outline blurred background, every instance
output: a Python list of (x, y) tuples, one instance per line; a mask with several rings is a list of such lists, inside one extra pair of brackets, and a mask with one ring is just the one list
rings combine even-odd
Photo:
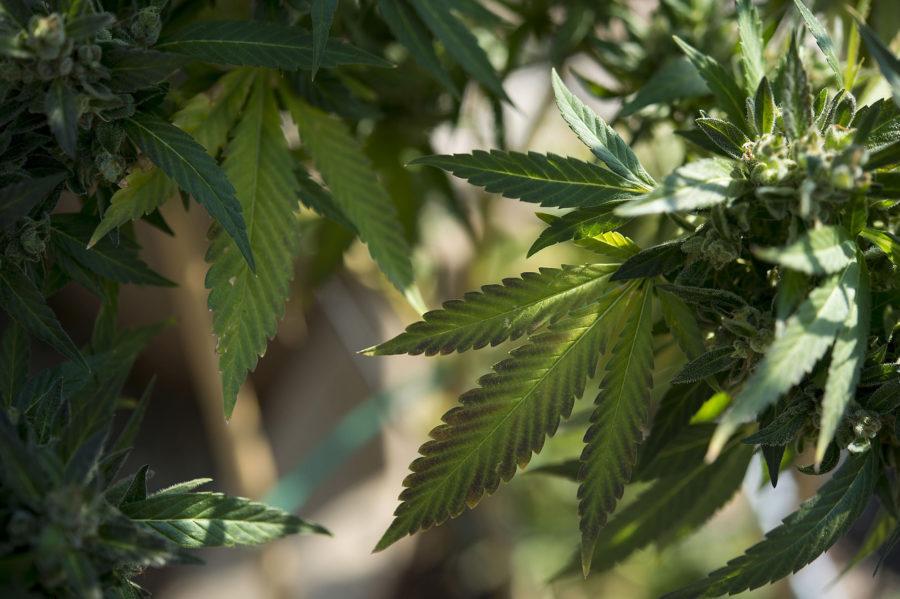
[[(170, 201), (162, 212), (175, 233), (174, 239), (142, 224), (139, 234), (149, 264), (179, 284), (178, 289), (126, 288), (121, 299), (123, 327), (175, 319), (139, 359), (128, 386), (136, 396), (154, 373), (159, 379), (130, 466), (151, 463), (153, 489), (194, 477), (212, 476), (219, 490), (268, 501), (327, 527), (334, 537), (299, 536), (256, 550), (207, 550), (206, 567), (176, 566), (147, 573), (138, 581), (160, 599), (277, 597), (346, 598), (515, 598), (651, 597), (698, 578), (749, 546), (815, 490), (819, 478), (787, 472), (775, 490), (763, 485), (760, 465), (755, 460), (740, 494), (700, 532), (662, 550), (647, 549), (610, 572), (584, 579), (549, 580), (572, 556), (579, 539), (573, 483), (526, 471), (479, 505), (446, 525), (407, 539), (376, 555), (370, 551), (390, 522), (407, 468), (438, 419), (510, 346), (446, 357), (365, 357), (358, 351), (396, 335), (418, 316), (376, 270), (363, 246), (343, 241), (311, 214), (301, 222), (305, 253), (296, 266), (294, 294), (276, 338), (241, 393), (232, 420), (223, 422), (217, 365), (204, 285), (207, 218), (204, 211)], [(507, 276), (584, 259), (571, 244), (554, 246), (525, 260), (528, 247), (543, 227), (534, 206), (496, 197), (454, 179), (445, 191), (454, 203), (428, 200), (415, 185), (388, 185), (398, 202), (416, 206), (416, 275), (429, 307)], [(505, 146), (590, 158), (555, 110), (549, 84), (551, 61), (521, 62), (505, 78), (505, 89), (516, 105), (499, 107), (473, 85), (466, 88), (455, 120), (421, 132), (439, 154)], [(889, 563), (873, 578), (874, 561), (839, 576), (865, 537), (862, 528), (793, 578), (745, 596), (754, 597), (844, 598), (900, 597), (896, 564)], [(566, 83), (607, 119), (613, 118), (623, 103), (602, 91), (623, 84), (588, 51), (568, 58)], [(662, 112), (638, 138), (637, 153), (655, 177), (680, 164), (687, 150), (672, 129), (679, 115)], [(73, 286), (58, 296), (54, 307), (76, 340), (88, 338), (97, 305), (93, 297)], [(563, 427), (528, 468), (579, 455), (581, 429)], [(697, 31), (678, 32), (695, 38), (701, 30), (708, 47), (733, 36), (734, 25), (726, 19), (708, 19), (717, 2), (699, 2), (708, 11), (695, 14)], [(405, 162), (415, 155), (393, 154), (391, 132), (360, 120), (359, 133), (369, 135), (372, 162)], [(896, 31), (897, 3), (881, 3), (882, 27)], [(650, 21), (656, 2), (637, 1), (621, 4)], [(483, 46), (503, 65), (503, 50), (476, 29)], [(639, 56), (651, 68), (661, 57)], [(582, 411), (590, 405), (591, 389), (580, 403)], [(656, 231), (632, 231), (640, 238)], [(614, 24), (605, 37), (615, 40)]]

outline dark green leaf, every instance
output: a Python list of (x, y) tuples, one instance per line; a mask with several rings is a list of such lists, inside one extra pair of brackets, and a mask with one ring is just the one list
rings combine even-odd
[(337, 4), (337, 0), (310, 0), (310, 14), (312, 23), (313, 51), (312, 77), (314, 78), (324, 55)]
[(21, 218), (25, 216), (36, 206), (48, 197), (59, 185), (65, 178), (65, 173), (58, 173), (44, 177), (24, 180), (10, 184), (0, 189), (0, 230), (4, 231), (8, 230)]
[(857, 21), (860, 33), (866, 46), (878, 65), (884, 77), (890, 85), (895, 103), (900, 107), (900, 60), (881, 42), (876, 33), (867, 26), (861, 22)]
[(138, 258), (138, 246), (123, 236), (115, 244), (108, 236), (102, 239), (88, 250), (87, 245), (96, 223), (92, 218), (77, 214), (58, 214), (53, 216), (51, 234), (52, 243), (57, 250), (64, 253), (90, 271), (99, 275), (121, 283), (129, 283), (145, 285), (174, 286), (174, 283), (151, 270), (145, 263)]
[(821, 488), (817, 494), (784, 520), (783, 524), (768, 532), (765, 539), (748, 550), (744, 555), (733, 560), (726, 566), (711, 573), (707, 579), (665, 596), (670, 599), (731, 594), (754, 589), (798, 571), (832, 546), (849, 528), (866, 507), (874, 489), (878, 471), (878, 459), (875, 450), (861, 456), (851, 456), (840, 470)]
[(374, 355), (400, 354), (404, 353), (433, 355), (497, 345), (507, 340), (514, 340), (560, 318), (572, 310), (583, 306), (601, 296), (608, 285), (608, 279), (614, 267), (603, 265), (585, 265), (576, 267), (565, 266), (560, 269), (543, 268), (537, 273), (523, 273), (520, 278), (505, 278), (500, 285), (486, 285), (479, 291), (466, 293), (464, 299), (445, 302), (441, 310), (427, 312), (421, 321), (411, 325), (397, 337), (366, 351)]
[(435, 51), (431, 35), (412, 8), (402, 0), (378, 0), (378, 5), (385, 22), (395, 37), (408, 48), (413, 59), (418, 63), (455, 96), (459, 98), (459, 90), (447, 71), (440, 61)]
[(672, 384), (684, 384), (699, 381), (731, 368), (738, 360), (732, 347), (719, 347), (701, 355), (684, 366), (679, 373), (675, 375), (671, 381)]
[(188, 134), (167, 122), (148, 114), (139, 113), (125, 120), (125, 125), (129, 138), (167, 175), (177, 182), (180, 187), (195, 198), (225, 230), (234, 240), (250, 267), (254, 269), (254, 262), (240, 205), (233, 187), (213, 158)]
[(182, 56), (146, 49), (138, 49), (127, 47), (114, 47), (104, 51), (103, 62), (110, 70), (111, 77), (109, 83), (110, 89), (120, 92), (133, 92), (159, 83), (163, 81), (186, 61)]
[(470, 154), (423, 157), (415, 160), (410, 164), (421, 164), (438, 167), (481, 187), (492, 193), (500, 193), (506, 197), (537, 203), (541, 205), (567, 208), (578, 207), (594, 207), (634, 197), (644, 191), (639, 185), (605, 168), (573, 158), (566, 158), (553, 154), (545, 155), (532, 152), (526, 154), (496, 150), (488, 152), (477, 150)]
[(5, 312), (33, 335), (48, 344), (68, 358), (78, 361), (82, 366), (88, 367), (76, 346), (62, 327), (51, 309), (46, 303), (42, 293), (29, 278), (12, 265), (4, 264), (4, 268), (0, 270), (0, 306)]
[(746, 134), (751, 133), (747, 122), (745, 108), (747, 96), (735, 81), (731, 73), (717, 61), (688, 44), (675, 35), (675, 40), (700, 75), (706, 82), (718, 102), (718, 106), (724, 110), (734, 124)]
[(677, 100), (699, 97), (710, 93), (709, 88), (704, 80), (686, 57), (679, 57), (666, 63), (650, 77), (631, 99), (623, 104), (620, 114), (623, 117), (629, 116), (646, 107), (657, 104), (669, 104)]
[(816, 18), (805, 4), (803, 0), (793, 0), (808, 29), (815, 39), (817, 44), (825, 56), (827, 62), (832, 71), (835, 75), (839, 83), (843, 83), (844, 78), (836, 52), (834, 44), (824, 27)]
[(746, 89), (748, 94), (753, 93), (764, 77), (766, 63), (764, 53), (764, 42), (763, 27), (756, 7), (751, 0), (737, 0), (736, 5), (738, 26), (740, 38), (741, 58)]
[(695, 123), (710, 139), (714, 143), (726, 154), (731, 157), (739, 160), (743, 154), (743, 146), (748, 140), (746, 136), (741, 130), (727, 122), (716, 118), (707, 117), (695, 119)]
[(503, 88), (500, 78), (469, 28), (453, 15), (449, 3), (427, 0), (410, 0), (413, 6), (421, 19), (443, 44), (446, 51), (470, 76), (480, 83), (490, 92), (500, 99), (508, 102), (510, 101)]
[(78, 122), (80, 115), (79, 100), (75, 91), (61, 78), (57, 78), (49, 87), (45, 96), (44, 109), (47, 115), (48, 124), (62, 150), (70, 157), (75, 158), (78, 136)]
[(770, 134), (774, 129), (777, 116), (777, 109), (771, 87), (767, 78), (763, 77), (760, 82), (754, 98), (754, 117), (755, 125), (758, 131), (763, 134)]
[(623, 281), (632, 279), (651, 278), (668, 272), (683, 262), (683, 255), (680, 249), (682, 240), (675, 239), (641, 251), (625, 261), (613, 275), (610, 280), (615, 281)]
[[(299, 28), (256, 21), (211, 21), (191, 24), (178, 31), (175, 35), (160, 40), (156, 45), (156, 49), (185, 55), (195, 59), (221, 64), (256, 66), (294, 70), (298, 69), (311, 70), (315, 64), (313, 37)], [(322, 69), (353, 64), (381, 67), (392, 66), (389, 62), (365, 51), (336, 40), (328, 40), (318, 64)]]
[(120, 510), (133, 521), (149, 528), (177, 545), (187, 548), (218, 546), (256, 545), (299, 532), (328, 534), (323, 528), (305, 522), (298, 518), (279, 509), (238, 497), (229, 497), (219, 493), (197, 492), (193, 493), (169, 493), (152, 495), (144, 499), (121, 505)]

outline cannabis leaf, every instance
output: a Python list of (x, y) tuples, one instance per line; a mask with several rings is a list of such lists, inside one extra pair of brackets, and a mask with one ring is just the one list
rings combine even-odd
[(855, 259), (856, 247), (843, 228), (838, 226), (824, 226), (804, 232), (793, 242), (782, 248), (756, 248), (753, 253), (760, 259), (778, 264), (797, 271), (812, 275), (830, 274), (840, 271)]
[(737, 0), (736, 4), (738, 27), (740, 36), (741, 58), (746, 89), (749, 94), (754, 92), (765, 74), (764, 40), (762, 24), (757, 9), (751, 0)]
[(847, 281), (846, 290), (848, 297), (849, 311), (837, 336), (831, 357), (822, 403), (822, 415), (816, 449), (816, 463), (821, 464), (828, 446), (832, 440), (848, 405), (855, 394), (866, 352), (868, 343), (870, 304), (869, 279), (864, 260), (859, 260), (858, 279)]
[(438, 524), (461, 513), (465, 506), (474, 506), (484, 494), (495, 491), (501, 480), (507, 481), (542, 447), (546, 436), (554, 435), (561, 418), (569, 417), (576, 398), (583, 394), (587, 379), (594, 374), (600, 354), (615, 326), (615, 316), (630, 295), (625, 289), (613, 287), (598, 301), (556, 322), (547, 331), (535, 335), (479, 380), (480, 387), (466, 393), (460, 399), (461, 405), (444, 414), (444, 423), (431, 432), (432, 439), (420, 448), (421, 457), (411, 464), (411, 474), (406, 478), (394, 521), (376, 546), (376, 550), (384, 549), (404, 536)]
[(43, 177), (35, 178), (28, 178), (0, 187), (0, 231), (5, 231), (12, 227), (18, 220), (25, 216), (37, 205), (48, 197), (65, 179), (65, 174), (58, 172)]
[(256, 545), (299, 532), (328, 533), (322, 527), (308, 523), (279, 509), (238, 497), (231, 497), (218, 493), (207, 492), (179, 493), (169, 492), (150, 496), (144, 499), (127, 503), (120, 507), (121, 511), (133, 521), (149, 528), (181, 547), (190, 548), (217, 546)]
[(228, 233), (234, 240), (250, 267), (254, 269), (254, 262), (241, 209), (231, 184), (213, 158), (189, 135), (182, 130), (155, 116), (139, 113), (125, 120), (126, 133), (132, 140), (154, 163), (183, 189), (192, 195)]
[(816, 18), (805, 4), (803, 0), (793, 0), (806, 26), (815, 39), (817, 44), (825, 56), (827, 62), (832, 71), (835, 75), (839, 83), (843, 83), (843, 74), (835, 50), (834, 44), (824, 27)]
[(863, 23), (857, 21), (858, 28), (865, 44), (891, 88), (895, 104), (900, 107), (900, 60), (881, 42), (876, 33)]
[(688, 59), (684, 57), (679, 57), (667, 62), (649, 78), (633, 97), (625, 102), (618, 116), (627, 117), (648, 106), (667, 103), (682, 99), (699, 97), (709, 93), (709, 88)]
[(441, 42), (448, 54), (454, 58), (466, 72), (493, 94), (502, 100), (511, 102), (503, 89), (502, 82), (475, 37), (466, 25), (459, 21), (451, 12), (452, 2), (434, 2), (427, 0), (411, 0), (411, 3), (421, 19)]
[(402, 234), (395, 207), (379, 182), (369, 162), (345, 124), (283, 89), (282, 97), (299, 129), (301, 140), (308, 151), (340, 210), (355, 226), (361, 240), (367, 244), (371, 256), (390, 281), (415, 304), (418, 293), (414, 286), (409, 246)]
[(590, 425), (584, 437), (585, 447), (581, 456), (580, 485), (578, 490), (580, 525), (582, 536), (581, 553), (583, 572), (588, 575), (595, 545), (608, 516), (613, 510), (631, 476), (644, 428), (650, 423), (653, 358), (651, 327), (652, 323), (652, 285), (647, 284), (634, 290), (616, 318), (625, 322), (607, 365), (600, 391), (595, 401), (597, 406), (591, 416)]
[(93, 219), (75, 214), (55, 214), (52, 221), (51, 240), (56, 250), (70, 258), (91, 272), (120, 283), (130, 283), (142, 285), (174, 286), (174, 283), (150, 269), (138, 256), (139, 247), (133, 242), (123, 237), (116, 244), (109, 240), (103, 240), (89, 250), (86, 245), (94, 224)]
[(311, 0), (310, 11), (312, 22), (313, 48), (313, 57), (311, 70), (313, 79), (319, 67), (326, 49), (329, 33), (337, 6), (337, 0)]
[(665, 596), (666, 599), (682, 599), (732, 594), (757, 588), (795, 572), (812, 561), (829, 548), (842, 536), (861, 513), (868, 503), (876, 482), (878, 461), (877, 452), (871, 451), (861, 456), (851, 456), (835, 475), (821, 488), (817, 494), (784, 520), (782, 524), (766, 534), (766, 538), (752, 547), (742, 556), (731, 561), (724, 567), (711, 573), (707, 579)]
[[(212, 156), (216, 155), (226, 142), (228, 134), (238, 117), (257, 72), (253, 69), (237, 69), (224, 75), (218, 82), (214, 94), (200, 93), (191, 98), (172, 118), (174, 125), (188, 133)], [(135, 168), (126, 178), (120, 189), (112, 196), (110, 203), (90, 240), (91, 246), (112, 230), (130, 221), (150, 213), (178, 192), (177, 184), (162, 171), (153, 166), (146, 168)]]
[[(195, 59), (213, 63), (278, 68), (289, 70), (303, 69), (310, 70), (316, 65), (313, 37), (299, 28), (279, 24), (250, 21), (212, 21), (191, 24), (181, 29), (175, 34), (160, 40), (156, 45), (156, 49), (185, 55)], [(327, 68), (353, 64), (380, 67), (390, 67), (390, 63), (381, 58), (348, 44), (334, 40), (328, 40), (318, 62), (318, 67)]]
[(747, 96), (737, 84), (731, 74), (718, 62), (711, 57), (701, 52), (677, 36), (673, 39), (682, 50), (700, 75), (705, 81), (718, 102), (718, 106), (729, 116), (731, 122), (739, 128), (746, 134), (750, 135), (750, 129), (747, 122), (745, 100)]
[(481, 187), (492, 193), (499, 193), (506, 197), (547, 206), (567, 208), (578, 207), (594, 207), (634, 197), (644, 191), (644, 187), (607, 169), (573, 158), (550, 154), (546, 155), (530, 152), (526, 154), (510, 151), (492, 150), (488, 152), (477, 150), (470, 154), (463, 154), (423, 157), (412, 161), (411, 165), (427, 165), (440, 168)]
[[(670, 470), (614, 516), (604, 528), (594, 547), (590, 568), (595, 573), (607, 570), (633, 553), (652, 543), (662, 546), (701, 526), (738, 491), (753, 453), (752, 448), (734, 441), (713, 464), (709, 465), (700, 460), (684, 469)], [(564, 572), (571, 573), (581, 566), (573, 563)]]
[(384, 18), (386, 24), (398, 41), (408, 48), (413, 59), (417, 62), (457, 98), (460, 90), (438, 58), (431, 35), (425, 25), (419, 18), (414, 9), (402, 0), (378, 0), (378, 6)]
[(76, 153), (76, 146), (78, 139), (78, 121), (80, 114), (78, 95), (62, 78), (57, 78), (50, 86), (46, 93), (44, 107), (50, 128), (60, 146), (68, 156), (74, 158)]
[(719, 159), (701, 159), (680, 167), (666, 177), (662, 184), (652, 191), (618, 207), (615, 213), (624, 216), (633, 216), (660, 213), (691, 211), (710, 207), (740, 196), (747, 189), (747, 182), (735, 173), (734, 165), (730, 162)]
[(549, 225), (539, 236), (528, 250), (528, 257), (552, 245), (572, 240), (581, 240), (613, 231), (628, 222), (628, 218), (614, 215), (613, 211), (620, 202), (610, 202), (602, 206), (587, 208), (579, 208), (561, 216), (538, 214)]
[(28, 277), (17, 268), (5, 263), (0, 271), (0, 307), (14, 320), (36, 337), (40, 339), (70, 359), (77, 361), (86, 369), (87, 364), (78, 349), (57, 319), (50, 307), (46, 304), (43, 293)]
[(590, 148), (592, 152), (614, 172), (624, 178), (634, 182), (639, 188), (650, 189), (655, 183), (631, 149), (617, 133), (569, 90), (554, 69), (552, 73), (552, 83), (557, 105), (563, 117), (582, 142)]
[(505, 278), (500, 285), (485, 285), (480, 291), (467, 293), (463, 299), (445, 302), (441, 310), (426, 312), (422, 321), (410, 325), (407, 330), (391, 340), (368, 350), (370, 355), (382, 355), (407, 353), (433, 355), (497, 345), (507, 340), (514, 340), (560, 318), (574, 309), (579, 308), (599, 297), (608, 285), (609, 275), (615, 270), (615, 266), (598, 264), (573, 267), (564, 265), (561, 269), (543, 268), (537, 273), (527, 272), (516, 278)]
[(710, 454), (715, 455), (739, 424), (750, 420), (778, 399), (805, 376), (825, 354), (834, 342), (837, 333), (847, 318), (854, 293), (851, 289), (858, 284), (860, 265), (854, 260), (842, 273), (832, 276), (811, 292), (809, 296), (786, 322), (783, 332), (771, 345), (729, 410), (722, 419), (710, 447)]
[(296, 220), (298, 185), (292, 171), (294, 162), (282, 133), (278, 107), (265, 77), (258, 77), (228, 147), (222, 169), (234, 185), (243, 212), (247, 217), (247, 234), (251, 249), (259, 264), (255, 272), (251, 271), (232, 240), (220, 230), (213, 233), (207, 259), (211, 266), (206, 278), (206, 285), (210, 290), (208, 304), (213, 313), (213, 330), (216, 335), (226, 417), (230, 417), (240, 385), (265, 351), (268, 340), (274, 336), (287, 299), (299, 242)]

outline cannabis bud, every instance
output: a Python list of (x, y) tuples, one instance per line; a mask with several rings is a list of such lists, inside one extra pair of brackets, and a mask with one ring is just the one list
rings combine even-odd
[(64, 17), (58, 13), (53, 13), (47, 16), (34, 16), (29, 20), (28, 36), (26, 40), (26, 45), (33, 50), (37, 57), (43, 60), (53, 60), (70, 51), (72, 47), (71, 41), (67, 44), (64, 21)]

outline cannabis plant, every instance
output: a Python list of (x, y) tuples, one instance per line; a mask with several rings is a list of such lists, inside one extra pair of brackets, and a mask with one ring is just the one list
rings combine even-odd
[[(603, 570), (650, 543), (663, 543), (698, 528), (734, 495), (757, 448), (763, 454), (773, 486), (784, 467), (817, 477), (837, 468), (818, 493), (744, 554), (672, 597), (715, 596), (759, 587), (797, 571), (837, 542), (876, 495), (890, 523), (896, 518), (897, 409), (900, 405), (900, 350), (894, 337), (900, 308), (897, 167), (900, 162), (900, 62), (862, 23), (858, 28), (895, 97), (861, 105), (853, 94), (859, 34), (848, 36), (849, 69), (842, 69), (831, 37), (805, 5), (796, 0), (798, 12), (824, 57), (807, 57), (799, 27), (768, 43), (777, 64), (767, 62), (765, 38), (755, 6), (746, 0), (737, 2), (740, 42), (739, 74), (677, 37), (675, 42), (716, 101), (695, 118), (693, 136), (706, 153), (657, 181), (645, 169), (630, 147), (553, 74), (554, 95), (563, 118), (596, 158), (596, 163), (554, 155), (498, 151), (421, 158), (414, 163), (440, 168), (506, 197), (572, 211), (551, 217), (530, 253), (557, 243), (573, 243), (597, 255), (593, 263), (542, 269), (472, 292), (433, 311), (392, 340), (368, 350), (370, 354), (449, 354), (527, 338), (446, 413), (412, 465), (393, 522), (375, 549), (455, 517), (523, 469), (570, 414), (590, 378), (602, 372), (580, 459), (547, 468), (576, 480), (582, 543), (574, 568)], [(654, 218), (665, 240), (645, 248), (627, 234)], [(675, 375), (655, 368), (663, 349), (676, 343), (685, 357)], [(626, 484), (650, 484), (633, 502), (615, 511)], [(832, 74), (820, 87), (809, 73), (821, 65)]]

